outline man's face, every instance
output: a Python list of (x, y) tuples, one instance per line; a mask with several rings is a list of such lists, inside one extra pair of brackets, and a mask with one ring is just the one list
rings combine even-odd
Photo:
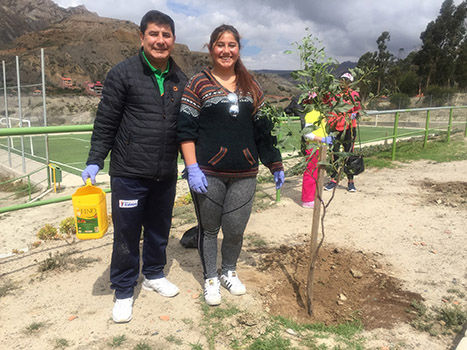
[(174, 47), (175, 37), (173, 34), (169, 25), (158, 25), (154, 23), (149, 23), (145, 32), (144, 33), (140, 33), (141, 45), (147, 58), (152, 65), (156, 68), (164, 70), (166, 68), (166, 64)]

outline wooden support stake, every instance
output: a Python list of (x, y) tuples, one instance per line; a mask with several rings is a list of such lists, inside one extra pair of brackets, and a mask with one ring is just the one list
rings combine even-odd
[(307, 310), (309, 315), (311, 316), (313, 312), (312, 304), (313, 292), (313, 284), (315, 264), (318, 252), (318, 234), (320, 221), (321, 207), (321, 202), (319, 198), (322, 198), (325, 170), (325, 165), (321, 165), (325, 162), (327, 154), (327, 146), (319, 146), (319, 159), (318, 172), (314, 204), (312, 224), (310, 250), (310, 257), (309, 270), (307, 280), (307, 289), (306, 293), (307, 301)]

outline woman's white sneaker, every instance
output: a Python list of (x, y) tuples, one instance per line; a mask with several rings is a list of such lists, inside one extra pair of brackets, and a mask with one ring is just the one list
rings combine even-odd
[(211, 306), (215, 306), (220, 304), (221, 302), (220, 285), (219, 279), (216, 277), (208, 279), (205, 280), (204, 291), (204, 297), (207, 304)]
[(246, 293), (246, 288), (244, 284), (242, 284), (237, 275), (236, 271), (227, 271), (227, 274), (222, 274), (220, 278), (220, 281), (222, 285), (223, 286), (230, 291), (231, 294), (236, 295), (242, 295)]

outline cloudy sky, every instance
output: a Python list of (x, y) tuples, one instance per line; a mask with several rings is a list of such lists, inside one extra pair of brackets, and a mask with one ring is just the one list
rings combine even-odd
[[(420, 35), (429, 22), (437, 19), (443, 0), (358, 0), (354, 1), (334, 0), (214, 0), (71, 0), (52, 0), (62, 7), (85, 5), (88, 10), (96, 13), (100, 16), (129, 20), (139, 25), (141, 17), (149, 10), (157, 9), (168, 14), (174, 19), (176, 28), (176, 42), (188, 45), (191, 51), (207, 51), (204, 47), (213, 29), (221, 24), (232, 24), (238, 29), (242, 38), (242, 60), (249, 69), (298, 69), (300, 65), (298, 56), (283, 54), (287, 50), (297, 51), (293, 43), (299, 43), (304, 36), (310, 33), (321, 42), (327, 55), (341, 62), (349, 60), (355, 62), (366, 52), (378, 50), (376, 41), (383, 31), (388, 31), (390, 35), (389, 50), (397, 57), (403, 58), (410, 52), (419, 48), (421, 44)], [(455, 5), (459, 4), (462, 0), (454, 0)]]

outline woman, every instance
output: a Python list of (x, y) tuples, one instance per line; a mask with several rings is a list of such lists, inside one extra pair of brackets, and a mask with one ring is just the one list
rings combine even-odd
[[(273, 172), (277, 190), (281, 187), (284, 181), (284, 175), (280, 151), (275, 147), (276, 139), (271, 135), (272, 125), (266, 118), (261, 118), (259, 110), (263, 103), (263, 94), (258, 84), (248, 72), (240, 59), (240, 39), (238, 31), (232, 25), (221, 25), (212, 32), (208, 47), (213, 65), (190, 79), (185, 88), (178, 123), (178, 136), (188, 175), (188, 183), (193, 195), (193, 199), (199, 222), (199, 234), (198, 247), (203, 268), (205, 283), (204, 290), (205, 300), (208, 305), (219, 305), (221, 301), (220, 286), (221, 284), (234, 295), (243, 295), (247, 290), (239, 279), (236, 270), (236, 265), (242, 246), (243, 234), (250, 216), (256, 185), (256, 176), (258, 172), (258, 158)], [(220, 279), (217, 270), (217, 237), (221, 227), (223, 233), (221, 271)]]
[(318, 143), (324, 143), (330, 145), (332, 144), (332, 136), (328, 136), (326, 130), (326, 120), (324, 117), (320, 118), (320, 112), (314, 109), (305, 115), (305, 127), (314, 127), (314, 130), (304, 135), (304, 137), (307, 141), (307, 143), (311, 142), (316, 143), (316, 146), (311, 148), (307, 147), (306, 152), (307, 156), (307, 166), (303, 174), (302, 189), (302, 207), (307, 208), (314, 208), (314, 199), (315, 199), (318, 170), (319, 152)]

